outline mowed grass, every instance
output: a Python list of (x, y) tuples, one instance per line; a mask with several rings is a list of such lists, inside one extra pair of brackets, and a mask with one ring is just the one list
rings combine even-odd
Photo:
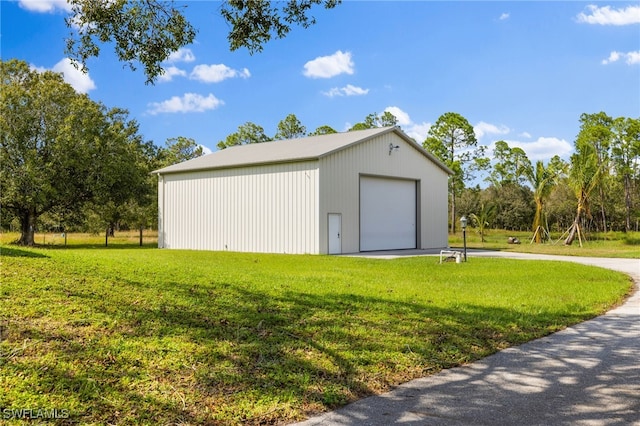
[(24, 249), (6, 245), (2, 249), (0, 300), (0, 409), (68, 409), (70, 417), (58, 424), (257, 424), (286, 423), (388, 389), (400, 383), (478, 359), (500, 350), (553, 332), (596, 315), (621, 302), (632, 286), (628, 277), (615, 272), (575, 264), (474, 258), (466, 264), (438, 263), (437, 256), (389, 260), (323, 256), (274, 255), (162, 250), (121, 246), (112, 248)]
[[(633, 232), (625, 233), (621, 232), (593, 233), (588, 235), (588, 239), (583, 239), (582, 248), (577, 238), (571, 246), (565, 246), (560, 233), (552, 233), (549, 241), (542, 243), (531, 243), (533, 233), (528, 231), (487, 230), (485, 236), (485, 242), (481, 242), (481, 237), (474, 228), (468, 227), (467, 232), (467, 247), (472, 248), (481, 248), (495, 250), (542, 254), (574, 256), (593, 257), (640, 258), (640, 232)], [(463, 233), (458, 229), (455, 235), (449, 234), (449, 244), (453, 247), (463, 247)], [(522, 244), (507, 244), (508, 237), (517, 237)]]

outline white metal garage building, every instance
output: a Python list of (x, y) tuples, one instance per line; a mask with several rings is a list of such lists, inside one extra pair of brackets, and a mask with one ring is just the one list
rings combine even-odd
[(388, 127), (234, 147), (219, 151), (156, 171), (159, 178), (159, 247), (168, 248), (254, 252), (331, 254), (393, 249), (440, 248), (447, 246), (447, 181), (450, 170), (397, 127)]

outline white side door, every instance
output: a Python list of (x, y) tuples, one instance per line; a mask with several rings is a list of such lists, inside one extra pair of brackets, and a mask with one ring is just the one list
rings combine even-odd
[(328, 254), (338, 254), (342, 253), (341, 244), (341, 214), (328, 213)]

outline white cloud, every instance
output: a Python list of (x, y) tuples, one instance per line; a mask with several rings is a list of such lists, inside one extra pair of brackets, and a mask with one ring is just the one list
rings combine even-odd
[(504, 135), (509, 133), (510, 129), (503, 125), (497, 126), (495, 125), (481, 121), (474, 126), (474, 132), (477, 138), (480, 139), (484, 136), (488, 134), (497, 135)]
[(619, 61), (620, 59), (625, 58), (625, 62), (630, 65), (640, 63), (640, 51), (634, 51), (625, 53), (623, 52), (612, 51), (607, 59), (602, 60), (601, 63), (604, 65)]
[(203, 112), (207, 110), (213, 110), (225, 103), (211, 94), (205, 97), (201, 95), (193, 93), (186, 93), (181, 97), (175, 96), (167, 100), (158, 103), (154, 102), (149, 104), (150, 108), (149, 113), (153, 115), (161, 113), (172, 113)]
[(414, 123), (410, 124), (407, 128), (403, 128), (403, 130), (406, 134), (414, 139), (417, 143), (421, 145), (426, 139), (429, 131), (433, 124), (426, 122), (421, 123)]
[(213, 151), (207, 147), (203, 145), (197, 145), (202, 148), (203, 151), (203, 155), (207, 155), (213, 153)]
[(171, 53), (166, 62), (170, 63), (183, 62), (192, 62), (196, 60), (195, 56), (189, 48), (181, 48), (176, 51)]
[(345, 73), (350, 75), (354, 73), (354, 64), (352, 60), (350, 52), (343, 52), (339, 50), (332, 55), (328, 56), (318, 57), (315, 59), (307, 62), (304, 66), (304, 70), (303, 74), (307, 77), (314, 78), (328, 78)]
[(626, 55), (626, 63), (629, 64), (635, 64), (640, 63), (640, 49), (639, 51), (629, 52)]
[(27, 10), (35, 12), (46, 13), (53, 12), (57, 9), (68, 12), (72, 11), (71, 5), (65, 0), (20, 0), (19, 3), (20, 7)]
[(581, 23), (605, 25), (614, 25), (618, 26), (625, 25), (636, 24), (640, 23), (640, 6), (628, 6), (623, 9), (612, 9), (608, 6), (599, 7), (595, 5), (590, 5), (585, 8), (589, 11), (587, 13), (583, 12), (577, 15), (577, 21)]
[(408, 113), (407, 113), (397, 106), (390, 106), (384, 109), (384, 112), (389, 112), (397, 118), (398, 124), (406, 134), (414, 139), (418, 144), (422, 144), (426, 138), (429, 130), (433, 124), (427, 122), (417, 123), (413, 122)]
[(526, 132), (523, 132), (518, 135), (521, 137), (523, 137), (529, 139), (532, 137), (530, 133)]
[(502, 13), (499, 18), (499, 20), (507, 20), (510, 16), (510, 14), (508, 13)]
[(384, 112), (388, 112), (394, 115), (398, 121), (398, 125), (402, 126), (406, 126), (412, 124), (409, 114), (405, 112), (398, 107), (394, 106), (390, 106), (386, 108), (385, 107)]
[(243, 78), (247, 78), (251, 76), (249, 71), (246, 67), (242, 71), (233, 69), (223, 64), (203, 65), (196, 65), (190, 75), (190, 78), (196, 80), (206, 83), (217, 83), (226, 79), (239, 77)]
[(161, 82), (169, 82), (173, 80), (173, 77), (181, 76), (184, 77), (187, 75), (186, 71), (185, 71), (174, 66), (171, 66), (164, 68), (164, 74), (163, 74), (158, 77), (158, 81)]
[(618, 61), (619, 60), (621, 55), (620, 53), (616, 51), (612, 51), (610, 54), (610, 56), (606, 59), (602, 61), (602, 64), (607, 64)]
[[(69, 58), (63, 58), (50, 69), (51, 71), (63, 74), (63, 80), (70, 85), (79, 93), (86, 93), (96, 88), (95, 82), (91, 79), (88, 73), (84, 73), (75, 67)], [(41, 73), (50, 70), (44, 67), (37, 67), (31, 64), (31, 68)]]
[(353, 96), (366, 95), (369, 91), (369, 89), (365, 89), (349, 84), (347, 86), (340, 88), (333, 88), (326, 92), (321, 92), (326, 96), (330, 97), (341, 96)]
[(529, 142), (517, 141), (506, 141), (511, 148), (518, 147), (524, 150), (530, 161), (534, 162), (538, 160), (549, 161), (553, 156), (557, 155), (564, 159), (568, 159), (573, 150), (572, 144), (563, 139), (559, 139), (554, 137), (539, 137), (537, 140)]

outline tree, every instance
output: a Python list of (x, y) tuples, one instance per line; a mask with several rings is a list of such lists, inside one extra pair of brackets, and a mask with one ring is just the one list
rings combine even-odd
[(455, 174), (449, 178), (449, 191), (451, 222), (451, 232), (455, 234), (456, 224), (456, 198), (465, 187), (465, 182), (474, 178), (474, 172), (488, 168), (489, 161), (484, 155), (485, 147), (477, 147), (477, 141), (473, 128), (465, 118), (458, 113), (448, 112), (438, 118), (435, 124), (430, 128), (427, 138), (423, 144), (424, 148), (432, 153), (447, 165)]
[(109, 110), (103, 105), (92, 101), (85, 95), (77, 94), (71, 86), (64, 82), (61, 75), (49, 71), (42, 73), (33, 70), (23, 61), (11, 60), (6, 62), (0, 61), (1, 88), (0, 93), (0, 157), (0, 204), (20, 218), (21, 234), (18, 244), (34, 245), (34, 234), (39, 216), (48, 212), (55, 212), (60, 215), (76, 211), (85, 203), (96, 199), (98, 195), (115, 197), (130, 187), (132, 175), (137, 175), (134, 164), (126, 163), (127, 156), (122, 156), (124, 151), (137, 148), (139, 139), (135, 134), (138, 128), (125, 120), (126, 112), (118, 109)]
[(537, 161), (534, 168), (530, 165), (525, 171), (525, 175), (533, 190), (533, 196), (536, 208), (532, 228), (532, 232), (534, 232), (534, 239), (536, 243), (542, 242), (544, 231), (548, 232), (543, 221), (543, 211), (546, 201), (550, 195), (559, 177), (563, 174), (564, 168), (561, 166), (562, 162), (558, 156), (555, 156), (546, 167), (542, 161)]
[(309, 136), (313, 136), (322, 135), (333, 134), (337, 133), (337, 131), (331, 127), (327, 125), (324, 125), (319, 127), (313, 132), (309, 133), (308, 137)]
[[(138, 61), (143, 67), (148, 83), (153, 83), (163, 72), (161, 63), (167, 59), (171, 53), (193, 42), (197, 31), (185, 17), (185, 7), (176, 6), (171, 2), (160, 0), (120, 0), (116, 1), (68, 0), (72, 7), (72, 15), (66, 19), (67, 26), (76, 29), (77, 35), (73, 33), (67, 40), (66, 52), (70, 58), (81, 64), (83, 70), (87, 70), (86, 62), (89, 58), (99, 56), (100, 50), (99, 43), (113, 42), (118, 59), (127, 63), (134, 70)], [(290, 31), (292, 25), (299, 25), (306, 29), (317, 21), (310, 13), (312, 7), (321, 4), (327, 9), (334, 8), (341, 0), (289, 0), (282, 2), (227, 0), (218, 9), (230, 27), (228, 38), (232, 52), (245, 46), (251, 54), (261, 51), (264, 44), (272, 38), (284, 38)]]
[(306, 136), (306, 129), (295, 115), (296, 114), (289, 114), (286, 118), (280, 121), (277, 126), (277, 132), (274, 137), (274, 140), (294, 139)]
[(480, 209), (477, 214), (475, 213), (471, 213), (470, 216), (474, 222), (479, 234), (481, 237), (481, 242), (484, 243), (485, 242), (484, 238), (486, 231), (486, 227), (490, 226), (490, 222), (493, 218), (495, 213), (495, 205), (487, 206), (482, 203)]
[(603, 233), (607, 231), (607, 222), (605, 208), (607, 201), (603, 184), (609, 168), (610, 156), (610, 148), (613, 135), (612, 129), (613, 119), (603, 112), (592, 114), (581, 114), (580, 119), (581, 126), (577, 138), (579, 144), (590, 144), (593, 149), (593, 154), (596, 160), (596, 163), (600, 171), (597, 175), (598, 181), (594, 183), (598, 190), (600, 201), (600, 213)]
[(355, 131), (362, 130), (371, 129), (379, 127), (388, 127), (397, 125), (397, 119), (390, 111), (385, 111), (381, 116), (376, 113), (368, 114), (363, 122), (357, 123), (348, 130), (351, 131)]
[(531, 163), (526, 154), (521, 148), (517, 147), (513, 148), (509, 147), (508, 143), (504, 141), (496, 141), (493, 153), (493, 157), (495, 161), (492, 172), (486, 180), (497, 186), (501, 186), (510, 183), (522, 183), (526, 171), (531, 167)]
[(622, 181), (624, 192), (625, 230), (628, 233), (631, 229), (632, 192), (634, 177), (638, 176), (639, 163), (640, 157), (640, 119), (619, 117), (614, 120), (612, 128), (613, 132), (612, 147), (611, 151), (614, 170), (616, 171), (616, 175)]
[(162, 148), (158, 152), (160, 167), (164, 167), (186, 161), (204, 155), (203, 147), (199, 145), (191, 138), (179, 136), (179, 137), (167, 139), (165, 143), (166, 147)]
[[(534, 210), (532, 193), (528, 186), (510, 182), (499, 186), (492, 185), (483, 191), (482, 201), (487, 205), (494, 205), (496, 209), (492, 222), (495, 227), (510, 230), (518, 230), (529, 229), (533, 220), (534, 214)], [(458, 210), (462, 213), (461, 206), (462, 197), (458, 199)], [(471, 212), (480, 210), (478, 205), (478, 208)], [(468, 191), (464, 190), (463, 196)]]
[(145, 153), (148, 149), (138, 132), (138, 122), (127, 120), (128, 111), (118, 109), (112, 109), (105, 114), (105, 120), (99, 132), (101, 137), (97, 147), (97, 161), (100, 165), (91, 184), (93, 196), (90, 202), (90, 209), (94, 211), (106, 229), (105, 244), (107, 244), (109, 236), (113, 236), (117, 226), (128, 214), (133, 205), (147, 205), (150, 200), (149, 174), (151, 170)]
[(591, 216), (589, 203), (591, 195), (599, 182), (602, 171), (602, 168), (598, 166), (598, 161), (595, 147), (591, 144), (579, 138), (576, 141), (576, 152), (571, 157), (571, 167), (568, 179), (568, 184), (574, 192), (577, 200), (576, 214), (568, 235), (564, 242), (565, 245), (571, 245), (577, 235), (581, 244), (581, 228), (580, 223), (583, 215)]
[(233, 146), (267, 142), (271, 140), (265, 133), (263, 127), (260, 126), (251, 122), (247, 122), (238, 127), (238, 131), (227, 136), (224, 141), (220, 141), (217, 145), (218, 149), (224, 149)]

